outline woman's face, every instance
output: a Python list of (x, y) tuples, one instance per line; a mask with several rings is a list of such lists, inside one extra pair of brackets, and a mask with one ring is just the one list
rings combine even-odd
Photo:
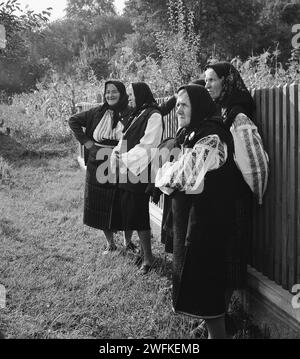
[(110, 106), (117, 104), (120, 98), (120, 93), (116, 86), (113, 84), (107, 84), (105, 94), (105, 98), (107, 102)]
[(185, 91), (184, 89), (179, 91), (177, 98), (176, 107), (176, 112), (178, 120), (178, 126), (179, 128), (188, 126), (190, 123), (191, 119), (192, 109), (190, 99), (186, 90)]
[(224, 78), (224, 77), (219, 78), (216, 72), (211, 68), (210, 68), (205, 71), (205, 80), (206, 84), (205, 87), (208, 91), (209, 92), (212, 99), (216, 99), (220, 96), (222, 89)]
[(135, 96), (134, 93), (132, 85), (129, 85), (126, 91), (128, 95), (128, 103), (130, 107), (135, 108), (136, 106)]

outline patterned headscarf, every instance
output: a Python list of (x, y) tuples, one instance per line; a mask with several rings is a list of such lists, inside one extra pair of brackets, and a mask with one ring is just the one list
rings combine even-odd
[(255, 104), (252, 97), (240, 75), (239, 71), (231, 64), (227, 62), (219, 62), (214, 64), (210, 64), (206, 66), (206, 70), (210, 68), (214, 70), (218, 76), (220, 78), (224, 77), (223, 85), (221, 93), (219, 97), (214, 101), (219, 105), (225, 110), (225, 114), (226, 122), (232, 122), (234, 118), (239, 111), (244, 113), (253, 120), (253, 117), (255, 109)]
[[(104, 91), (104, 103), (102, 108), (106, 110), (107, 109), (113, 110), (113, 117), (112, 122), (113, 120), (112, 128), (115, 128), (117, 124), (121, 119), (122, 113), (123, 112), (127, 109), (128, 105), (128, 95), (127, 95), (125, 86), (122, 82), (115, 80), (109, 80), (105, 82)], [(120, 97), (118, 102), (117, 103), (113, 105), (109, 105), (106, 100), (105, 97), (106, 92), (108, 84), (112, 84), (117, 88), (120, 93)]]

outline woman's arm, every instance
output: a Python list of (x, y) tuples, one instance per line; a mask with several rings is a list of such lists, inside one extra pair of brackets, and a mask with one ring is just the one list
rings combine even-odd
[(204, 186), (204, 178), (207, 172), (220, 167), (226, 162), (227, 156), (227, 147), (225, 143), (221, 142), (217, 135), (210, 135), (203, 138), (196, 143), (193, 148), (185, 148), (176, 162), (168, 162), (158, 171), (155, 182), (155, 186), (160, 188), (166, 193), (176, 189), (180, 191), (184, 191), (188, 194), (193, 194), (202, 193)]
[(262, 140), (254, 123), (243, 113), (239, 113), (236, 117), (230, 130), (234, 139), (235, 154), (234, 158), (236, 163), (242, 174), (245, 181), (249, 186), (254, 194), (257, 198), (259, 204), (262, 204), (262, 199), (267, 186), (269, 167), (269, 161), (268, 156), (264, 148)]
[(175, 95), (173, 96), (165, 102), (159, 105), (159, 111), (161, 112), (162, 116), (165, 116), (171, 112), (171, 110), (175, 108), (176, 102), (176, 97)]
[(86, 145), (90, 147), (89, 145), (93, 142), (85, 133), (83, 130), (83, 126), (85, 129), (89, 120), (94, 117), (95, 109), (91, 109), (91, 110), (86, 111), (73, 115), (69, 118), (69, 125), (74, 134), (76, 138), (82, 145)]

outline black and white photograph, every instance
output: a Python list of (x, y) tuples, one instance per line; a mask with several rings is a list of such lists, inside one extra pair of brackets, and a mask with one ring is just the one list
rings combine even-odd
[(0, 337), (3, 343), (12, 342), (6, 339), (24, 339), (33, 343), (51, 343), (46, 339), (92, 340), (88, 357), (110, 356), (138, 358), (148, 355), (200, 355), (206, 339), (238, 340), (300, 339), (300, 0), (5, 0), (0, 3)]

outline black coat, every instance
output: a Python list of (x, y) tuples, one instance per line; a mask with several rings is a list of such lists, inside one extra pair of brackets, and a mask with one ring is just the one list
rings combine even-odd
[[(69, 121), (69, 125), (75, 136), (78, 141), (83, 145), (90, 140), (95, 141), (93, 137), (93, 133), (95, 129), (103, 117), (106, 110), (103, 106), (99, 106), (83, 112), (74, 115), (70, 117)], [(122, 114), (122, 119), (123, 117), (122, 123), (125, 125), (128, 119), (130, 111), (127, 107), (126, 109)], [(86, 165), (87, 161), (89, 152), (84, 146), (84, 159)], [(82, 129), (85, 128), (85, 131)]]

